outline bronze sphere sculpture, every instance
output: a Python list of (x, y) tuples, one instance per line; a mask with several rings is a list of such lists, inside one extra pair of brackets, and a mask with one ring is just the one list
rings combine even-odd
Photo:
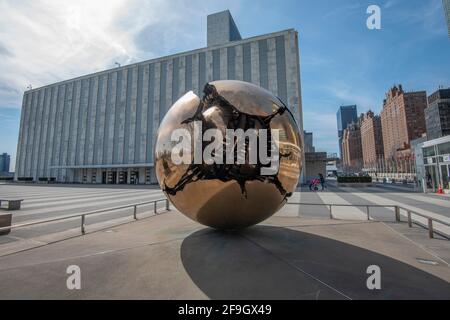
[(160, 187), (174, 206), (186, 216), (204, 225), (219, 229), (240, 229), (256, 224), (270, 217), (282, 207), (295, 190), (302, 167), (302, 144), (297, 125), (290, 111), (281, 100), (266, 90), (250, 83), (231, 80), (209, 82), (204, 86), (202, 99), (190, 91), (173, 104), (160, 124), (155, 145), (155, 162), (156, 174)]

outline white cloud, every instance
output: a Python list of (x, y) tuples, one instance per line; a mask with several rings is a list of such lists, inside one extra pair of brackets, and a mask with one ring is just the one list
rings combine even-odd
[[(1, 17), (0, 22), (0, 96), (0, 106), (21, 108), (22, 93), (29, 83), (33, 88), (113, 67), (116, 60), (122, 65), (184, 50), (194, 49), (206, 44), (206, 15), (214, 10), (226, 9), (216, 4), (205, 4), (201, 1), (129, 0), (79, 0), (75, 1), (59, 0), (32, 0), (26, 1), (4, 0), (0, 2)], [(225, 3), (233, 10), (237, 11), (240, 7), (231, 3)]]

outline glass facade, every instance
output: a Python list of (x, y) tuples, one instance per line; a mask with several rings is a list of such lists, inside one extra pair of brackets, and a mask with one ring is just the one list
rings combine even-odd
[(422, 148), (425, 169), (426, 173), (426, 177), (425, 177), (428, 188), (435, 190), (440, 186), (444, 189), (450, 189), (450, 141), (447, 142), (437, 143), (431, 146), (426, 147)]

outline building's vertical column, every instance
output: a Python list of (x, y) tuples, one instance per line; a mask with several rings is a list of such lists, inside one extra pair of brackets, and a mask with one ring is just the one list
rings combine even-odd
[(146, 120), (147, 126), (146, 146), (145, 151), (145, 163), (151, 163), (153, 158), (153, 152), (154, 148), (153, 144), (154, 134), (154, 123), (155, 101), (155, 97), (158, 91), (155, 91), (156, 82), (155, 78), (156, 76), (156, 72), (155, 67), (158, 63), (154, 63), (148, 66), (148, 101), (147, 122)]
[(20, 148), (21, 152), (19, 167), (18, 177), (22, 177), (25, 176), (26, 159), (27, 151), (28, 138), (29, 124), (29, 120), (31, 112), (32, 100), (32, 93), (30, 90), (26, 95), (26, 102), (25, 107), (22, 111), (24, 121), (23, 122), (22, 136), (20, 140), (21, 144)]
[[(65, 168), (69, 163), (69, 155), (70, 147), (71, 135), (73, 131), (73, 122), (76, 121), (74, 113), (75, 105), (75, 97), (77, 92), (77, 86), (78, 82), (72, 81), (69, 85), (69, 89), (66, 95), (66, 100), (64, 108), (65, 117), (64, 121), (63, 136), (63, 146), (61, 156), (61, 163)], [(66, 168), (61, 169), (61, 181), (65, 182), (69, 182), (69, 170)]]
[[(288, 86), (287, 73), (288, 70), (286, 66), (290, 63), (294, 63), (296, 61), (287, 61), (288, 56), (286, 55), (285, 42), (285, 36), (279, 36), (275, 38), (275, 46), (276, 50), (275, 54), (276, 62), (275, 71), (277, 79), (277, 95), (287, 106), (291, 107), (290, 102), (288, 98), (287, 87)], [(289, 68), (292, 74), (288, 76), (295, 76), (295, 68)], [(295, 110), (291, 109), (294, 115), (296, 114)], [(300, 120), (296, 118), (296, 121)]]
[(45, 166), (46, 154), (47, 146), (49, 142), (48, 138), (49, 124), (50, 113), (51, 99), (52, 87), (47, 87), (49, 88), (44, 89), (44, 104), (42, 113), (43, 113), (41, 134), (40, 137), (40, 148), (39, 153), (38, 170), (37, 177), (45, 177)]
[[(85, 127), (84, 140), (83, 144), (84, 148), (79, 148), (78, 162), (76, 163), (86, 165), (90, 164), (89, 156), (91, 145), (92, 122), (95, 117), (92, 111), (92, 100), (95, 77), (91, 77), (87, 80), (86, 95), (86, 99), (85, 114), (86, 112)], [(88, 177), (88, 181), (92, 183), (90, 176), (91, 172), (89, 170)]]
[(224, 80), (228, 79), (228, 71), (227, 64), (228, 66), (227, 56), (228, 58), (227, 52), (227, 48), (221, 48), (219, 52), (220, 52), (220, 63), (219, 61), (220, 67), (220, 71), (219, 78), (220, 80)]
[(128, 161), (124, 163), (135, 163), (135, 148), (136, 140), (135, 142), (136, 132), (137, 108), (137, 98), (138, 82), (139, 76), (138, 71), (138, 67), (134, 65), (133, 70), (133, 78), (131, 92), (131, 103), (130, 118), (129, 125), (130, 127), (128, 139)]
[[(160, 117), (161, 103), (160, 99), (161, 95), (161, 78), (162, 70), (166, 67), (164, 62), (154, 63), (154, 87), (153, 110), (152, 133), (151, 140), (152, 138), (151, 149), (154, 150), (156, 135), (159, 127)], [(153, 155), (153, 151), (149, 154), (151, 161), (149, 162), (154, 163)]]
[(244, 79), (243, 72), (244, 74), (243, 61), (243, 47), (242, 45), (238, 45), (236, 46), (235, 47), (235, 79), (238, 80), (243, 81)]
[(167, 109), (169, 109), (173, 103), (177, 100), (179, 95), (179, 91), (180, 67), (180, 59), (181, 58), (177, 57), (173, 59), (172, 66), (172, 73), (171, 80), (172, 78), (171, 85), (171, 104), (168, 105)]
[(51, 177), (51, 169), (50, 167), (52, 164), (53, 142), (54, 138), (55, 127), (56, 111), (56, 102), (58, 86), (52, 86), (50, 96), (50, 103), (48, 119), (46, 142), (46, 146), (44, 162), (44, 170), (43, 175), (48, 178)]
[[(55, 120), (55, 137), (53, 140), (54, 144), (53, 145), (52, 159), (53, 166), (60, 166), (60, 159), (62, 139), (62, 132), (63, 122), (65, 94), (66, 88), (66, 84), (58, 86), (58, 91), (56, 99), (56, 112), (57, 112)], [(59, 181), (58, 178), (59, 178), (61, 169), (51, 169), (51, 176)]]
[(207, 76), (206, 71), (207, 67), (206, 56), (206, 52), (201, 52), (199, 53), (198, 72), (198, 93), (201, 98), (203, 95), (203, 91), (204, 87), (207, 82)]
[(85, 165), (84, 158), (85, 160), (85, 147), (87, 132), (88, 112), (88, 105), (90, 86), (90, 82), (94, 80), (92, 78), (82, 79), (81, 86), (80, 101), (79, 118), (77, 134), (77, 139), (75, 155), (76, 156), (75, 165)]
[(39, 157), (41, 153), (40, 143), (41, 127), (43, 115), (42, 114), (43, 110), (44, 102), (45, 89), (41, 89), (37, 92), (39, 92), (38, 103), (35, 118), (34, 139), (32, 155), (31, 174), (34, 181), (38, 181), (38, 167)]
[(197, 95), (201, 97), (199, 90), (199, 56), (198, 54), (194, 54), (193, 56), (192, 54), (192, 91)]
[(253, 84), (260, 85), (259, 64), (259, 46), (258, 42), (254, 41), (256, 42), (251, 42), (250, 47), (251, 45), (251, 81)]
[(127, 77), (126, 101), (125, 115), (124, 130), (124, 134), (123, 157), (123, 163), (129, 163), (129, 154), (128, 154), (130, 139), (129, 140), (130, 134), (131, 111), (132, 98), (133, 80), (138, 75), (134, 73), (134, 68), (128, 68)]
[(251, 55), (252, 55), (251, 45), (250, 43), (246, 43), (244, 44), (243, 45), (243, 55), (242, 59), (243, 69), (243, 80), (247, 82), (252, 82), (252, 59)]
[(186, 58), (187, 57), (183, 56), (179, 58), (179, 71), (178, 88), (178, 92), (176, 96), (176, 99), (171, 103), (173, 103), (186, 93), (185, 86), (186, 88), (186, 78), (185, 80), (186, 74)]
[(184, 93), (193, 90), (193, 55), (189, 55), (185, 57), (185, 68), (184, 85)]
[[(67, 159), (67, 164), (74, 167), (76, 158), (76, 145), (80, 142), (77, 140), (78, 134), (78, 125), (81, 120), (79, 116), (80, 105), (81, 85), (81, 81), (75, 81), (74, 88), (72, 101), (73, 101), (70, 120), (70, 124), (69, 141)], [(74, 174), (75, 170), (67, 170), (67, 181), (72, 182), (80, 182), (75, 180)]]
[(95, 133), (94, 162), (95, 165), (101, 165), (103, 160), (103, 156), (104, 144), (106, 143), (105, 139), (106, 101), (108, 74), (104, 74), (99, 77), (99, 88), (97, 98), (97, 115), (96, 120), (97, 124), (95, 129)]
[(212, 50), (212, 79), (213, 81), (218, 80), (220, 80), (220, 49), (214, 49), (216, 50)]
[(28, 133), (27, 146), (26, 151), (27, 149), (26, 159), (25, 176), (30, 177), (32, 176), (32, 166), (33, 148), (35, 140), (35, 134), (34, 134), (36, 123), (36, 112), (38, 104), (39, 91), (34, 91), (32, 94), (32, 103), (30, 112)]
[[(269, 74), (268, 69), (268, 39), (258, 40), (258, 44), (259, 70), (260, 86), (268, 90), (269, 90), (269, 77), (271, 76), (276, 78), (276, 76), (276, 74)], [(276, 92), (271, 92), (274, 93), (276, 96)]]
[(274, 95), (278, 96), (278, 78), (277, 70), (276, 47), (276, 40), (273, 38), (271, 38), (267, 40), (267, 66), (268, 78), (267, 76), (268, 84), (268, 88)]
[(88, 126), (86, 140), (87, 151), (85, 154), (85, 162), (88, 166), (94, 164), (94, 152), (95, 138), (97, 114), (98, 105), (97, 102), (98, 88), (99, 80), (99, 76), (95, 76), (97, 77), (92, 78), (90, 84), (89, 104), (88, 121)]
[(116, 102), (115, 115), (114, 129), (113, 148), (113, 155), (112, 162), (113, 164), (122, 163), (119, 159), (119, 153), (122, 153), (119, 149), (123, 148), (119, 144), (119, 139), (121, 128), (123, 128), (123, 122), (120, 116), (124, 113), (123, 109), (124, 107), (122, 99), (123, 91), (125, 84), (123, 77), (124, 70), (120, 68), (117, 72), (117, 77), (116, 94), (115, 98)]
[(159, 94), (158, 115), (158, 127), (163, 117), (165, 113), (166, 101), (167, 92), (166, 94), (167, 71), (167, 61), (161, 61), (159, 65), (160, 76), (159, 79), (159, 89), (158, 96)]
[(167, 67), (166, 86), (165, 90), (166, 94), (166, 98), (164, 108), (164, 113), (160, 118), (160, 123), (172, 104), (172, 89), (173, 77), (174, 67), (173, 60), (171, 59), (167, 61)]
[(149, 90), (149, 65), (145, 64), (142, 68), (141, 95), (141, 110), (136, 121), (140, 121), (140, 132), (136, 131), (138, 138), (136, 141), (136, 147), (139, 143), (139, 148), (136, 148), (135, 163), (146, 163), (146, 153), (147, 135), (147, 131), (149, 99), (148, 88)]
[[(206, 68), (205, 72), (206, 76), (206, 82), (208, 83), (212, 81), (213, 81), (213, 52), (210, 50), (205, 52), (205, 60)], [(202, 87), (201, 89), (203, 89)]]
[(128, 89), (128, 84), (132, 77), (132, 72), (128, 71), (131, 69), (122, 69), (120, 75), (120, 84), (118, 81), (117, 95), (118, 93), (117, 102), (117, 114), (116, 125), (117, 143), (115, 146), (115, 156), (114, 163), (119, 164), (124, 163), (124, 158), (125, 133), (128, 102), (128, 91), (131, 90), (131, 85)]
[(23, 150), (24, 138), (25, 115), (27, 111), (26, 112), (28, 98), (29, 96), (27, 92), (25, 92), (23, 96), (21, 111), (21, 116), (19, 130), (19, 134), (17, 147), (16, 160), (15, 171), (14, 176), (14, 180), (17, 181), (18, 177), (21, 176), (22, 168), (22, 159), (24, 154)]
[(236, 53), (235, 48), (233, 45), (232, 47), (228, 47), (226, 51), (227, 51), (226, 71), (226, 79), (232, 80), (236, 79), (236, 63), (235, 61), (236, 57)]
[[(64, 108), (63, 123), (61, 143), (60, 158), (60, 165), (65, 167), (67, 164), (67, 157), (69, 144), (69, 140), (71, 124), (71, 111), (73, 108), (73, 94), (75, 86), (75, 82), (72, 81), (66, 85), (66, 92), (64, 104)], [(67, 182), (67, 168), (62, 168), (59, 172), (58, 181)]]
[(105, 127), (105, 141), (103, 159), (103, 164), (112, 164), (112, 158), (114, 146), (113, 145), (114, 136), (115, 116), (116, 99), (117, 81), (117, 72), (109, 72), (109, 77), (107, 93), (107, 107)]
[(148, 92), (146, 87), (144, 84), (144, 74), (145, 66), (141, 65), (138, 68), (137, 98), (136, 103), (136, 130), (134, 134), (134, 163), (141, 163), (142, 159), (142, 142), (145, 141), (145, 136), (146, 135), (142, 136), (142, 128), (145, 124), (147, 114), (147, 110), (143, 111), (146, 107), (144, 107), (144, 97), (146, 101)]

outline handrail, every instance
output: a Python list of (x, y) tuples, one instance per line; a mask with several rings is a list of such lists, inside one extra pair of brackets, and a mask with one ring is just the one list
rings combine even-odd
[[(396, 221), (400, 223), (400, 209), (406, 211), (408, 220), (408, 225), (411, 229), (413, 223), (423, 225), (417, 222), (412, 222), (412, 215), (416, 215), (428, 220), (428, 225), (423, 227), (428, 228), (429, 232), (429, 237), (432, 238), (434, 237), (434, 233), (443, 234), (434, 230), (433, 223), (434, 222), (450, 227), (450, 223), (437, 218), (432, 217), (398, 205), (390, 204), (383, 205), (369, 204), (340, 204), (318, 203), (308, 203), (292, 202), (288, 202), (287, 205), (324, 206), (329, 207), (330, 215), (330, 219), (333, 219), (332, 207), (366, 207), (367, 219), (370, 220), (370, 215), (369, 208), (373, 207), (394, 208), (395, 212)], [(448, 237), (447, 234), (443, 236)]]
[(81, 218), (81, 230), (82, 234), (85, 234), (85, 217), (98, 214), (104, 214), (123, 209), (134, 207), (133, 214), (133, 218), (137, 221), (137, 207), (140, 206), (150, 204), (154, 204), (154, 213), (157, 214), (157, 203), (166, 201), (166, 211), (170, 211), (169, 200), (165, 198), (149, 201), (126, 205), (107, 208), (90, 211), (78, 214), (70, 215), (49, 219), (33, 221), (30, 222), (3, 227), (0, 228), (0, 231), (27, 227), (42, 224), (52, 223), (54, 222), (73, 219), (77, 218)]

